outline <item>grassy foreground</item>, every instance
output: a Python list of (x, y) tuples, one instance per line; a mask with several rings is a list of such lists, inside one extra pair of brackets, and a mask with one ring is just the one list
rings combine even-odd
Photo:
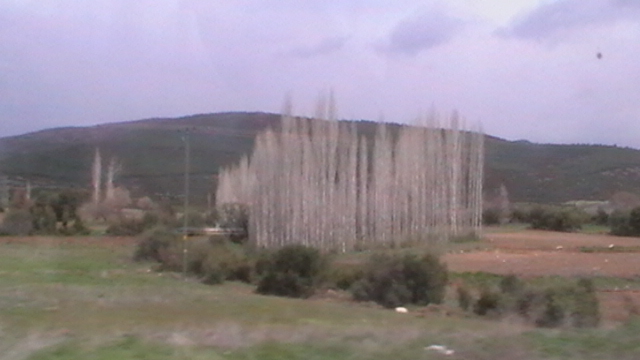
[[(104, 246), (97, 242), (67, 244), (57, 241), (0, 242), (0, 359), (330, 359), (591, 359), (614, 358), (620, 360), (640, 358), (640, 344), (637, 340), (640, 322), (636, 321), (615, 329), (571, 330), (553, 330), (533, 329), (512, 322), (425, 313), (412, 308), (409, 314), (400, 314), (374, 306), (329, 299), (298, 300), (255, 295), (251, 286), (235, 283), (213, 286), (183, 280), (176, 274), (150, 272), (150, 265), (131, 262), (132, 245)], [(446, 356), (424, 348), (432, 344), (444, 345), (456, 352)]]

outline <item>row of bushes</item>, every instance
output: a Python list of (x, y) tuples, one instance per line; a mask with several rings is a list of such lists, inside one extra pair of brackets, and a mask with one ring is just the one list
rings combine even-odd
[[(573, 208), (548, 206), (536, 206), (529, 209), (514, 209), (511, 213), (510, 221), (531, 224), (531, 228), (536, 229), (569, 232), (579, 230), (583, 225), (588, 223), (609, 226), (611, 234), (621, 236), (640, 236), (640, 206), (629, 211), (615, 211), (610, 214), (601, 209), (594, 215), (590, 216), (581, 210)], [(483, 213), (483, 220), (485, 225), (496, 225), (500, 223), (501, 219), (501, 212), (496, 209), (486, 209)]]
[[(186, 270), (208, 284), (218, 284), (228, 280), (242, 281), (256, 285), (256, 293), (289, 297), (306, 298), (321, 290), (333, 288), (349, 291), (355, 301), (374, 302), (388, 308), (409, 305), (441, 304), (444, 300), (449, 277), (447, 267), (434, 255), (396, 254), (380, 253), (371, 255), (365, 262), (337, 262), (313, 248), (300, 245), (293, 245), (270, 251), (252, 249), (245, 244), (234, 243), (223, 238), (212, 238), (189, 243)], [(599, 316), (598, 302), (592, 282), (583, 278), (575, 284), (551, 287), (536, 287), (528, 286), (515, 276), (506, 276), (500, 281), (498, 286), (478, 286), (474, 288), (465, 285), (457, 286), (458, 303), (463, 310), (472, 312), (480, 316), (505, 316), (514, 314), (538, 326), (554, 327), (566, 324), (579, 327), (594, 326), (598, 324)], [(182, 271), (182, 242), (174, 235), (162, 229), (156, 229), (142, 238), (135, 255), (136, 260), (154, 260), (159, 262), (160, 270), (171, 271)]]
[[(409, 304), (425, 305), (431, 303), (439, 303), (443, 300), (447, 281), (447, 269), (435, 255), (416, 256), (412, 255), (395, 256), (389, 255), (373, 255), (365, 264), (336, 264), (326, 255), (320, 253), (317, 249), (300, 245), (291, 245), (273, 251), (252, 249), (249, 245), (235, 243), (221, 237), (212, 237), (207, 240), (194, 240), (189, 242), (186, 269), (191, 275), (199, 277), (204, 283), (215, 284), (228, 280), (238, 280), (255, 284), (257, 293), (291, 297), (309, 297), (319, 289), (334, 288), (349, 290), (357, 301), (372, 301), (387, 307), (393, 307)], [(156, 228), (142, 237), (134, 256), (135, 260), (151, 260), (159, 262), (159, 270), (170, 271), (183, 271), (182, 243), (177, 236), (161, 228)]]
[[(599, 221), (597, 217), (591, 217), (583, 211), (573, 208), (550, 206), (536, 206), (530, 209), (514, 209), (511, 213), (506, 222), (529, 223), (533, 229), (547, 230), (569, 232), (579, 230), (584, 224)], [(483, 223), (486, 225), (497, 225), (505, 221), (504, 216), (501, 211), (497, 209), (490, 208), (483, 211)]]
[(90, 231), (84, 224), (80, 217), (66, 218), (62, 218), (65, 220), (60, 221), (51, 209), (35, 207), (31, 209), (12, 209), (5, 213), (3, 221), (0, 225), (0, 235), (20, 236), (33, 235), (87, 235)]
[(513, 315), (518, 316), (525, 321), (541, 327), (557, 327), (567, 325), (577, 327), (592, 327), (597, 326), (600, 320), (599, 304), (593, 283), (590, 279), (579, 279), (576, 283), (543, 287), (528, 286), (516, 276), (511, 275), (502, 278), (497, 288), (484, 286), (479, 289), (470, 290), (467, 286), (458, 286), (457, 293), (459, 307), (466, 311), (473, 311), (476, 315), (501, 317)]

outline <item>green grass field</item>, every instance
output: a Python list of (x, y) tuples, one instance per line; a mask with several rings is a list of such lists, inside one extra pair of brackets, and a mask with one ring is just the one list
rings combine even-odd
[[(534, 329), (514, 322), (435, 314), (416, 316), (418, 309), (410, 309), (410, 314), (400, 314), (371, 305), (326, 298), (299, 300), (255, 295), (251, 286), (239, 283), (211, 286), (184, 280), (177, 274), (149, 271), (152, 265), (130, 261), (134, 246), (99, 246), (95, 243), (33, 242), (22, 240), (11, 243), (4, 241), (0, 243), (0, 359), (270, 359), (592, 359), (615, 358), (620, 360), (640, 358), (640, 344), (637, 340), (640, 322), (636, 321), (613, 329), (569, 330)], [(456, 351), (448, 356), (424, 349), (433, 344), (444, 345)]]

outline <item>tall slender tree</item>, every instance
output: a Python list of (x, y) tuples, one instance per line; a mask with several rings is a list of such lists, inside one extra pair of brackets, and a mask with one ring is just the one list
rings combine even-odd
[(92, 199), (92, 203), (97, 206), (101, 200), (101, 194), (102, 172), (102, 159), (101, 154), (99, 148), (95, 148), (94, 157), (92, 168), (92, 188), (93, 192)]
[(337, 121), (333, 93), (318, 100), (315, 119), (296, 118), (291, 113), (292, 106), (289, 100), (285, 107), (280, 129), (269, 129), (258, 135), (252, 158), (243, 158), (238, 165), (220, 172), (216, 198), (218, 203), (239, 202), (249, 204), (250, 220), (249, 229), (251, 238), (257, 245), (267, 247), (298, 243), (314, 246), (324, 250), (337, 249), (344, 251), (374, 243), (395, 244), (408, 239), (423, 241), (445, 240), (449, 237), (481, 230), (483, 153), (484, 147), (482, 130), (467, 131), (462, 118), (454, 111), (444, 126), (439, 125), (438, 115), (433, 111), (419, 119), (418, 126), (405, 126), (393, 132), (387, 124), (379, 124), (373, 142), (359, 135), (356, 126)]

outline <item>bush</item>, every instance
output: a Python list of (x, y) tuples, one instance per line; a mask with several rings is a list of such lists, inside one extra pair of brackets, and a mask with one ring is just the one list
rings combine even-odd
[(487, 315), (492, 313), (495, 314), (499, 313), (500, 311), (501, 294), (497, 292), (493, 291), (488, 288), (483, 288), (480, 293), (480, 295), (474, 306), (473, 310), (475, 314), (482, 316)]
[(532, 209), (529, 215), (530, 222), (533, 229), (547, 230), (567, 232), (575, 231), (580, 229), (585, 220), (585, 215), (577, 210), (561, 209), (540, 206)]
[(511, 217), (511, 222), (522, 223), (530, 223), (530, 212), (527, 208), (521, 207), (517, 207), (512, 210)]
[(636, 207), (629, 212), (617, 211), (611, 214), (609, 219), (609, 223), (611, 230), (611, 234), (619, 236), (640, 236), (640, 207)]
[(90, 233), (90, 229), (86, 227), (80, 217), (76, 217), (73, 221), (73, 223), (71, 227), (64, 227), (58, 232), (62, 235), (70, 236), (79, 235), (89, 235)]
[(633, 231), (629, 222), (629, 213), (617, 210), (610, 215), (609, 220), (610, 231), (612, 235), (621, 236), (633, 236)]
[(585, 327), (594, 327), (598, 325), (600, 321), (599, 303), (593, 283), (592, 279), (580, 279), (577, 284), (575, 291), (573, 295), (574, 306), (570, 316), (573, 326), (582, 328)]
[(499, 209), (493, 208), (488, 208), (483, 211), (482, 216), (482, 220), (484, 225), (499, 225), (501, 221), (501, 213)]
[(189, 248), (189, 267), (192, 273), (202, 277), (204, 283), (211, 284), (221, 283), (228, 280), (233, 281), (235, 280), (250, 283), (253, 278), (253, 265), (251, 260), (247, 255), (243, 248), (224, 239), (223, 241), (213, 242), (208, 241), (204, 243), (199, 250), (193, 247)]
[(337, 288), (343, 290), (348, 290), (358, 281), (363, 277), (363, 271), (362, 267), (358, 265), (344, 264), (333, 264), (328, 272), (325, 279), (329, 286)]
[(12, 209), (7, 212), (5, 216), (2, 224), (1, 231), (3, 234), (17, 236), (23, 236), (30, 235), (33, 230), (33, 217), (29, 211), (25, 209)]
[(113, 236), (135, 236), (141, 234), (147, 230), (151, 229), (158, 226), (168, 226), (172, 225), (159, 215), (159, 214), (151, 212), (146, 212), (141, 219), (135, 218), (129, 218), (121, 216), (107, 228), (106, 233)]
[(372, 301), (389, 308), (410, 304), (426, 305), (432, 303), (441, 303), (443, 299), (448, 276), (446, 265), (440, 262), (436, 256), (429, 254), (421, 258), (414, 255), (395, 256), (387, 255), (373, 255), (365, 266), (363, 278), (353, 285), (352, 292), (355, 299), (359, 301)]
[(604, 209), (600, 208), (599, 207), (596, 214), (592, 216), (591, 220), (594, 224), (599, 225), (605, 225), (605, 226), (609, 224), (609, 215)]
[(536, 319), (535, 324), (541, 327), (557, 327), (563, 324), (565, 316), (565, 309), (562, 305), (556, 292), (552, 289), (548, 289), (545, 293), (544, 298), (544, 309), (540, 316)]
[(139, 261), (155, 261), (162, 262), (169, 247), (179, 243), (179, 239), (177, 235), (171, 232), (167, 229), (163, 227), (158, 227), (144, 233), (140, 240), (138, 242), (134, 255), (134, 260)]
[(523, 284), (521, 280), (516, 276), (511, 274), (502, 278), (499, 284), (500, 289), (502, 293), (515, 295), (519, 293), (523, 288)]
[(326, 260), (317, 249), (300, 245), (290, 245), (282, 248), (261, 259), (257, 265), (257, 272), (263, 275), (258, 283), (257, 292), (261, 294), (265, 294), (292, 297), (306, 297), (311, 296), (319, 283), (320, 276), (326, 266)]
[(52, 207), (48, 205), (40, 204), (36, 203), (31, 209), (31, 213), (33, 221), (33, 229), (34, 233), (39, 234), (55, 234), (57, 231), (57, 220), (56, 215)]
[[(529, 287), (518, 278), (512, 275), (501, 278), (498, 288), (485, 286), (481, 289), (479, 297), (473, 307), (473, 312), (479, 316), (494, 315), (515, 314), (539, 327), (557, 327), (567, 325), (583, 328), (597, 326), (600, 320), (599, 305), (593, 282), (589, 279), (580, 279), (576, 283), (561, 286)], [(469, 290), (463, 287), (458, 287), (458, 301), (461, 308), (465, 309)]]

